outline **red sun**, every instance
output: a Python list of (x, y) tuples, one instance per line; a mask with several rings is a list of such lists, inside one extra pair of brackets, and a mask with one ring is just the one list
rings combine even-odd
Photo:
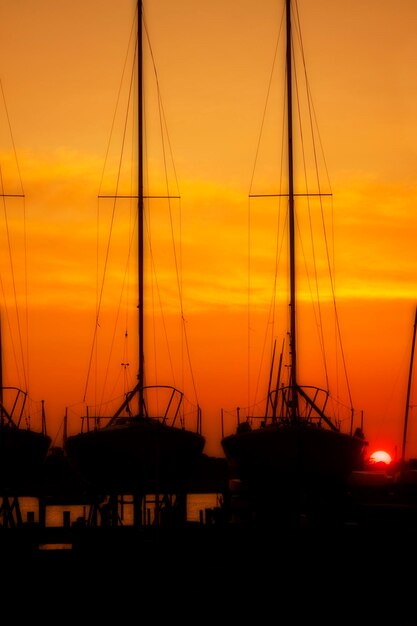
[(390, 464), (392, 460), (390, 454), (385, 451), (381, 450), (378, 450), (371, 454), (369, 459), (371, 463), (379, 463)]

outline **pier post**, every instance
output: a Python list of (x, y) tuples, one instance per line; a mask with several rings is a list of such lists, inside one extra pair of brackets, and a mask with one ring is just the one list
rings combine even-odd
[(44, 498), (39, 496), (38, 503), (38, 504), (39, 526), (43, 528), (46, 526), (46, 503)]
[(133, 496), (133, 525), (139, 527), (143, 525), (142, 513), (142, 509), (143, 495), (136, 493)]
[(8, 528), (21, 527), (23, 524), (23, 522), (20, 509), (20, 505), (18, 496), (9, 497), (8, 495), (4, 495), (2, 499), (2, 503), (0, 507), (0, 515), (3, 519), (3, 527)]

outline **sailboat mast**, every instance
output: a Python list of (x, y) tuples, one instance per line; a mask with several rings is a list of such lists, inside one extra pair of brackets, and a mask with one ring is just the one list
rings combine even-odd
[(143, 73), (142, 68), (143, 62), (142, 39), (142, 1), (138, 0), (137, 11), (137, 50), (138, 74), (137, 78), (138, 82), (138, 304), (139, 326), (139, 334), (138, 338), (139, 344), (138, 382), (139, 392), (139, 412), (142, 416), (144, 406), (143, 390), (144, 382), (144, 281), (143, 259), (144, 255), (144, 205), (143, 182), (143, 95), (142, 91), (143, 87)]
[(291, 45), (291, 0), (286, 0), (286, 54), (287, 76), (287, 105), (288, 159), (289, 229), (290, 280), (290, 342), (291, 364), (291, 375), (292, 401), (291, 403), (293, 416), (297, 415), (297, 391), (296, 386), (297, 382), (296, 357), (296, 309), (295, 286), (295, 223), (294, 198), (293, 163), (292, 96), (292, 68)]
[(1, 330), (2, 332), (1, 323), (1, 318), (0, 321), (0, 423), (2, 427), (4, 422), (3, 398), (3, 362), (2, 341), (2, 337)]
[(403, 434), (402, 455), (402, 459), (401, 457), (403, 468), (405, 461), (405, 453), (407, 434), (408, 419), (409, 407), (412, 379), (413, 372), (414, 354), (416, 337), (417, 323), (417, 308), (416, 308), (414, 325), (413, 328), (413, 334), (410, 360), (408, 382), (406, 404), (405, 410), (404, 427)]

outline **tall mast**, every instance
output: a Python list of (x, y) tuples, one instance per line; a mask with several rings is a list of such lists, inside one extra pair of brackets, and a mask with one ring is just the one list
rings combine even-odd
[(296, 309), (295, 286), (295, 223), (294, 200), (293, 162), (292, 95), (292, 68), (291, 45), (291, 0), (286, 0), (286, 55), (287, 77), (287, 107), (288, 157), (289, 211), (289, 243), (290, 265), (290, 341), (291, 363), (291, 379), (292, 397), (291, 408), (293, 417), (297, 416), (297, 387), (296, 352)]
[(137, 9), (137, 50), (138, 74), (137, 78), (138, 82), (138, 303), (139, 325), (139, 352), (138, 375), (139, 397), (139, 414), (142, 415), (144, 407), (143, 389), (144, 383), (144, 344), (143, 340), (144, 334), (144, 279), (143, 263), (144, 251), (144, 234), (143, 230), (144, 214), (143, 181), (143, 95), (142, 91), (143, 87), (142, 64), (143, 66), (142, 35), (142, 1), (138, 0)]
[(0, 423), (3, 427), (4, 418), (3, 405), (3, 356), (2, 347), (1, 324), (1, 319), (0, 322)]
[(405, 411), (404, 426), (403, 435), (402, 456), (401, 460), (404, 468), (405, 457), (405, 453), (407, 433), (408, 420), (409, 404), (411, 389), (412, 378), (414, 357), (415, 344), (416, 338), (417, 316), (417, 307), (416, 309), (415, 318), (413, 330), (413, 334), (410, 360), (409, 371), (408, 383), (406, 403)]

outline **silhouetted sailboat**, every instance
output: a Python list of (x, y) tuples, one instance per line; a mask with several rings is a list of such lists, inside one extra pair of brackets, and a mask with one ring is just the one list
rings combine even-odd
[[(42, 408), (41, 423), (39, 429), (32, 429), (30, 411), (33, 406), (27, 390), (18, 387), (5, 384), (5, 378), (12, 378), (8, 368), (5, 377), (3, 371), (3, 343), (2, 330), (0, 321), (0, 497), (17, 496), (35, 492), (37, 488), (37, 483), (52, 440), (46, 433), (46, 422), (43, 403)], [(2, 201), (5, 219), (7, 223), (7, 201), (11, 198), (25, 197), (23, 194), (7, 193), (4, 187), (3, 171), (0, 166), (0, 197)], [(10, 256), (10, 275), (14, 284), (15, 282), (13, 263)], [(2, 266), (2, 291), (4, 296), (4, 280), (6, 276), (6, 269)], [(7, 109), (2, 85), (1, 92), (5, 107)], [(10, 130), (9, 116), (6, 109), (7, 122)], [(20, 329), (15, 335), (21, 339)], [(7, 224), (6, 233), (9, 238), (9, 228)], [(8, 247), (10, 253), (11, 247), (9, 240)], [(7, 305), (4, 311), (8, 313)]]
[(36, 494), (41, 473), (52, 440), (46, 433), (46, 421), (42, 405), (42, 422), (40, 431), (32, 430), (28, 413), (28, 393), (21, 388), (3, 385), (3, 357), (1, 331), (0, 327), (0, 497)]
[(291, 0), (286, 0), (286, 82), (288, 177), (288, 208), (287, 224), (289, 243), (289, 316), (289, 347), (288, 384), (283, 384), (281, 379), (283, 366), (277, 374), (277, 387), (272, 390), (271, 379), (266, 414), (259, 419), (250, 418), (238, 424), (236, 432), (223, 437), (221, 443), (233, 476), (242, 480), (254, 497), (261, 495), (270, 501), (282, 498), (282, 502), (296, 501), (303, 494), (323, 493), (344, 484), (351, 472), (362, 467), (366, 443), (360, 426), (354, 432), (353, 425), (353, 412), (349, 432), (343, 433), (335, 419), (327, 414), (329, 395), (327, 390), (300, 385), (297, 367), (297, 306), (295, 233), (296, 229), (295, 200), (296, 196), (309, 194), (296, 193), (294, 189), (293, 124), (293, 71), (292, 64), (293, 46), (291, 24)]
[(26, 392), (17, 387), (2, 386), (0, 390), (1, 395), (0, 400), (0, 495), (37, 495), (38, 483), (52, 439), (47, 435), (44, 416), (41, 431), (31, 430), (29, 423), (25, 418), (28, 397)]
[[(70, 462), (92, 488), (106, 494), (170, 494), (182, 491), (195, 466), (201, 458), (206, 439), (201, 435), (201, 416), (199, 410), (196, 416), (195, 430), (186, 428), (182, 410), (183, 392), (169, 385), (147, 386), (145, 377), (144, 326), (144, 206), (143, 171), (142, 48), (142, 6), (138, 2), (138, 43), (137, 47), (138, 67), (138, 144), (139, 148), (138, 187), (138, 217), (139, 327), (139, 360), (137, 384), (127, 395), (118, 410), (110, 418), (90, 416), (82, 421), (92, 421), (94, 428), (65, 438), (64, 447)], [(161, 393), (165, 398), (166, 408), (161, 411)]]
[(0, 496), (12, 495), (12, 496), (36, 494), (40, 477), (51, 442), (51, 438), (46, 434), (46, 421), (43, 413), (41, 431), (31, 430), (30, 421), (27, 416), (27, 403), (28, 397), (27, 392), (17, 387), (3, 386), (0, 378)]

